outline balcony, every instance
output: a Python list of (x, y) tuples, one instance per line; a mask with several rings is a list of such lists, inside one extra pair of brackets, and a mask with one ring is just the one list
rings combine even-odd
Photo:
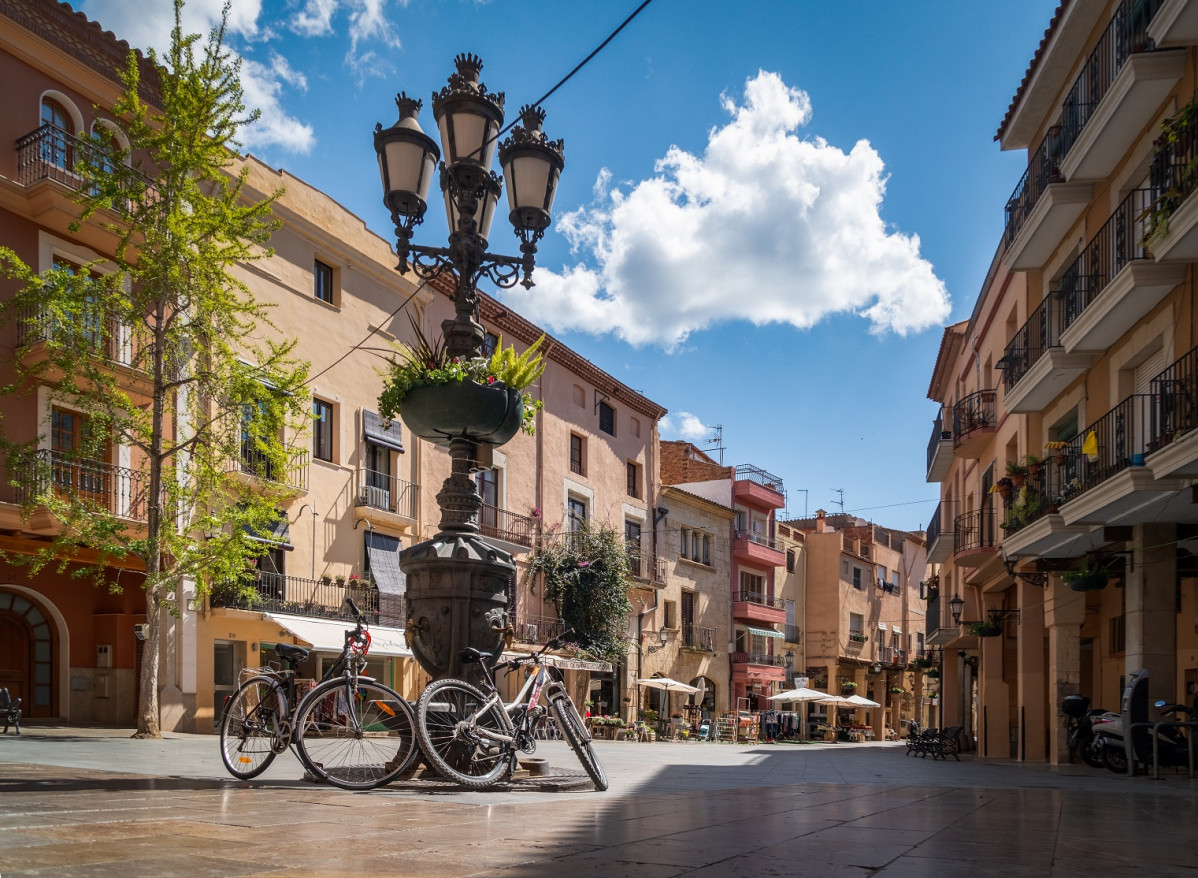
[(896, 647), (888, 646), (878, 646), (877, 651), (876, 660), (882, 664), (897, 667), (905, 667), (907, 663), (907, 651)]
[(124, 366), (131, 366), (134, 361), (132, 331), (114, 317), (99, 313), (90, 314), (68, 323), (56, 318), (45, 309), (40, 307), (21, 311), (17, 316), (17, 347), (31, 347), (43, 343), (54, 343), (65, 348), (84, 349), (104, 360)]
[(801, 642), (801, 630), (798, 626), (790, 625), (786, 625), (784, 629), (784, 638), (787, 643), (800, 644)]
[(732, 614), (735, 620), (766, 625), (785, 624), (785, 603), (783, 599), (752, 591), (741, 590), (733, 594)]
[(1059, 169), (1069, 181), (1098, 180), (1107, 178), (1144, 128), (1156, 115), (1162, 103), (1184, 74), (1185, 52), (1181, 50), (1157, 51), (1148, 35), (1148, 26), (1163, 0), (1123, 0), (1081, 71), (1063, 104), (1061, 122), (1064, 156)]
[(976, 458), (991, 440), (997, 425), (997, 393), (992, 388), (975, 392), (959, 400), (953, 407), (953, 432), (954, 452), (963, 458)]
[(954, 532), (952, 528), (944, 529), (942, 525), (942, 502), (938, 504), (927, 526), (927, 563), (943, 563), (952, 554), (954, 547)]
[(1060, 126), (1052, 126), (1037, 148), (1029, 154), (1029, 165), (1006, 206), (1005, 238), (1007, 246), (1003, 256), (1004, 261), (1011, 270), (1032, 270), (1041, 268), (1089, 204), (1093, 188), (1088, 183), (1066, 183), (1059, 166), (1063, 142)]
[(362, 468), (357, 468), (355, 482), (355, 505), (360, 516), (375, 525), (407, 528), (416, 522), (419, 506), (419, 486), (390, 474)]
[(1198, 200), (1191, 197), (1198, 184), (1198, 118), (1186, 124), (1168, 121), (1158, 141), (1150, 172), (1150, 181), (1156, 197), (1150, 208), (1145, 231), (1145, 242), (1158, 262), (1190, 262), (1198, 260)]
[(513, 512), (504, 508), (483, 503), (479, 511), (478, 523), (480, 535), (503, 542), (516, 547), (529, 548), (533, 545), (539, 526), (539, 520), (529, 516)]
[(663, 586), (666, 578), (666, 561), (647, 549), (630, 546), (628, 554), (630, 573), (634, 578), (647, 582), (651, 585), (659, 588)]
[[(1144, 465), (1153, 427), (1154, 397), (1150, 394), (1132, 394), (1083, 430), (1071, 443), (1067, 456), (1076, 461), (1076, 474), (1065, 486), (1064, 501), (1060, 511), (1066, 524), (1126, 525), (1158, 520), (1178, 520), (1160, 518), (1164, 508), (1186, 483), (1181, 479), (1156, 479), (1151, 469)], [(1185, 495), (1185, 505), (1189, 506), (1190, 497)]]
[(684, 623), (682, 627), (682, 633), (681, 648), (695, 652), (712, 653), (716, 652), (716, 629), (711, 627), (698, 627)]
[(1153, 410), (1147, 447), (1147, 461), (1155, 477), (1198, 477), (1198, 410), (1198, 348), (1194, 348), (1160, 373), (1150, 384)]
[(732, 681), (737, 682), (784, 682), (787, 674), (785, 657), (766, 653), (742, 652), (731, 653), (732, 669)]
[(735, 469), (733, 494), (735, 500), (760, 509), (775, 509), (784, 508), (786, 501), (782, 479), (759, 468), (747, 465), (737, 465)]
[(1198, 45), (1198, 6), (1188, 0), (1163, 0), (1148, 27), (1148, 35), (1158, 48), (1168, 48)]
[(1063, 319), (1063, 299), (1056, 295), (1048, 295), (1009, 342), (999, 363), (1003, 369), (1004, 406), (1010, 412), (1040, 412), (1090, 367), (1092, 356), (1087, 353), (1066, 353), (1061, 345), (1060, 335)]
[(407, 618), (403, 599), (389, 599), (385, 607), (381, 609), (379, 589), (367, 580), (358, 580), (359, 584), (344, 586), (327, 579), (314, 580), (261, 571), (243, 582), (215, 586), (210, 598), (210, 606), (290, 615), (353, 621), (343, 602), (350, 597), (371, 623), (393, 627), (403, 627)]
[(733, 552), (736, 558), (771, 567), (779, 566), (785, 563), (785, 552), (779, 548), (774, 540), (767, 535), (754, 531), (736, 530), (734, 534)]
[(930, 483), (942, 482), (947, 477), (953, 458), (953, 436), (951, 431), (944, 429), (942, 418), (938, 417), (933, 423), (933, 429), (927, 446), (927, 472), (926, 481)]
[(16, 484), (16, 503), (48, 501), (52, 498), (104, 512), (129, 521), (147, 522), (148, 476), (140, 472), (97, 460), (75, 457), (60, 451), (42, 449), (30, 455), (13, 458), (10, 468), (10, 476)]
[(1153, 262), (1142, 244), (1148, 223), (1147, 216), (1154, 202), (1153, 189), (1132, 190), (1060, 278), (1056, 295), (1062, 299), (1062, 318), (1060, 340), (1066, 352), (1105, 351), (1154, 308), (1171, 290), (1185, 280), (1185, 265), (1159, 265)]
[(968, 567), (981, 567), (998, 555), (998, 530), (996, 513), (990, 509), (978, 509), (959, 515), (954, 521), (954, 535), (955, 543), (954, 562), (957, 566)]
[(566, 629), (564, 621), (558, 617), (524, 616), (517, 620), (515, 627), (515, 639), (521, 643), (532, 644), (544, 644), (563, 633)]
[(288, 464), (285, 469), (277, 467), (268, 455), (258, 449), (251, 441), (242, 442), (241, 456), (235, 467), (247, 476), (286, 485), (301, 490), (308, 490), (309, 450), (291, 451), (287, 456)]

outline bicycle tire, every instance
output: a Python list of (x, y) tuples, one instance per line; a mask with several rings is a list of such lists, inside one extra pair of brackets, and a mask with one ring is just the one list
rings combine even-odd
[(609, 786), (608, 779), (594, 751), (590, 737), (586, 732), (584, 724), (569, 696), (564, 694), (558, 694), (550, 698), (550, 705), (564, 736), (577, 757), (592, 780), (597, 791), (606, 791)]
[(335, 786), (349, 790), (368, 790), (387, 784), (410, 768), (417, 754), (414, 715), (409, 705), (396, 691), (376, 682), (360, 681), (355, 684), (349, 677), (327, 680), (314, 688), (302, 699), (296, 712), (294, 742), (301, 760), (310, 771)]
[(506, 778), (509, 772), (511, 761), (510, 745), (496, 739), (487, 744), (485, 736), (487, 730), (498, 731), (506, 736), (511, 734), (506, 715), (500, 706), (493, 706), (480, 716), (476, 727), (482, 729), (483, 741), (466, 740), (457, 728), (462, 719), (477, 713), (488, 700), (488, 696), (471, 684), (458, 679), (443, 679), (431, 683), (422, 693), (417, 703), (417, 727), (422, 751), (432, 766), (443, 778), (472, 789), (485, 789)]
[(280, 719), (286, 715), (286, 699), (279, 684), (270, 677), (256, 676), (243, 683), (231, 697), (222, 716), (220, 731), (220, 743), (222, 760), (229, 773), (241, 780), (253, 779), (267, 769), (277, 754), (275, 741), (283, 731)]

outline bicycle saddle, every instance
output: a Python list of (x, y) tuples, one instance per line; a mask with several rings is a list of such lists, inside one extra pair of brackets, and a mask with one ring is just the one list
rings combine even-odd
[(280, 643), (275, 646), (276, 653), (283, 659), (296, 663), (305, 661), (309, 655), (309, 650), (305, 648), (290, 644)]
[(490, 652), (482, 652), (477, 649), (472, 647), (468, 647), (460, 652), (458, 657), (460, 662), (467, 664), (483, 662), (489, 663), (493, 656)]

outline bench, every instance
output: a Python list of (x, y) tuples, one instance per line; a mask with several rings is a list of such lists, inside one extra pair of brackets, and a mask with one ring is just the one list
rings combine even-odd
[(934, 759), (946, 759), (950, 755), (959, 762), (960, 735), (963, 727), (948, 727), (942, 730), (927, 729), (920, 733), (911, 732), (906, 739), (907, 749), (906, 755), (919, 755), (922, 759), (931, 754)]
[(4, 725), (3, 734), (7, 734), (10, 725), (14, 726), (16, 735), (20, 735), (21, 699), (12, 700), (8, 689), (0, 686), (0, 719)]

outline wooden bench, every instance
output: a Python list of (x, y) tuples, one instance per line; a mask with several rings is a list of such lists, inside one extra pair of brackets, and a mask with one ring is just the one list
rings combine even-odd
[(10, 725), (15, 726), (15, 734), (20, 735), (21, 699), (12, 700), (8, 689), (0, 686), (0, 719), (4, 724), (3, 734), (7, 734)]

